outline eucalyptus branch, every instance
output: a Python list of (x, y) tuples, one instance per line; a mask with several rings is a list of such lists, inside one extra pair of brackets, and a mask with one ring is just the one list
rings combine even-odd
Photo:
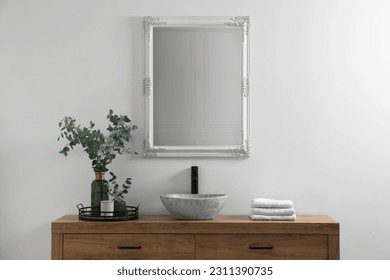
[(125, 182), (122, 184), (122, 188), (120, 190), (119, 185), (116, 180), (117, 180), (117, 176), (112, 172), (109, 172), (109, 173), (111, 177), (108, 182), (109, 182), (109, 190), (108, 194), (114, 198), (114, 201), (121, 202), (124, 200), (124, 195), (129, 192), (128, 191), (131, 187), (131, 178), (126, 178)]
[(108, 171), (107, 165), (108, 165), (115, 159), (117, 154), (121, 154), (128, 153), (129, 150), (125, 148), (125, 143), (129, 142), (132, 131), (137, 129), (137, 126), (132, 124), (130, 119), (125, 115), (117, 115), (113, 113), (113, 110), (109, 110), (107, 117), (109, 124), (107, 128), (108, 134), (106, 137), (100, 129), (95, 129), (95, 124), (91, 121), (88, 127), (81, 127), (81, 125), (76, 125), (76, 121), (74, 118), (67, 116), (59, 123), (60, 131), (60, 135), (57, 140), (64, 139), (68, 141), (59, 153), (68, 156), (69, 152), (79, 145), (81, 145), (91, 161), (94, 170), (104, 172)]

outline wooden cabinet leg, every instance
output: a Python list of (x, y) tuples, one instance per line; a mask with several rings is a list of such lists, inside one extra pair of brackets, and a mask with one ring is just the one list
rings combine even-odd
[(328, 249), (329, 259), (332, 260), (339, 260), (340, 258), (339, 238), (339, 235), (333, 234), (329, 234), (328, 237)]
[(54, 260), (59, 260), (63, 259), (62, 255), (63, 235), (61, 234), (54, 234), (53, 232), (52, 236), (51, 245), (51, 259)]

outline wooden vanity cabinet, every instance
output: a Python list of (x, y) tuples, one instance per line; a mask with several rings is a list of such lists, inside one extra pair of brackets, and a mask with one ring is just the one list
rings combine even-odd
[(67, 215), (57, 220), (52, 223), (52, 259), (155, 259), (266, 259), (270, 260), (279, 259), (339, 259), (339, 224), (328, 216), (298, 216), (295, 221), (254, 221), (245, 216), (235, 215), (225, 216), (221, 215), (212, 220), (177, 220), (169, 216), (141, 216), (138, 220), (114, 222), (100, 222), (82, 221), (75, 215)]

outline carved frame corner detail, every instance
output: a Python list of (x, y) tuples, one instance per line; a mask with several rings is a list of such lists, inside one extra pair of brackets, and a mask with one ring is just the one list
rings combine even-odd
[(157, 26), (162, 25), (167, 23), (159, 20), (161, 19), (158, 17), (146, 16), (142, 18), (144, 19), (143, 20), (144, 32), (146, 36), (150, 36), (151, 34), (151, 29), (153, 26)]

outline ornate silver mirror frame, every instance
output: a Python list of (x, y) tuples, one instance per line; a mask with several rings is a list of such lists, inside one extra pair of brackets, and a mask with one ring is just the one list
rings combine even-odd
[[(159, 157), (163, 156), (168, 157), (213, 157), (215, 156), (240, 157), (250, 156), (249, 135), (249, 95), (250, 91), (249, 82), (249, 40), (250, 18), (246, 16), (228, 17), (149, 17), (143, 17), (145, 57), (145, 64), (143, 86), (143, 93), (145, 101), (145, 125), (144, 156), (151, 157)], [(210, 27), (214, 28), (223, 27), (230, 27), (241, 30), (242, 38), (241, 79), (241, 92), (236, 93), (241, 96), (241, 139), (239, 145), (191, 146), (170, 146), (155, 145), (154, 138), (153, 109), (154, 100), (153, 79), (153, 40), (155, 28), (162, 27), (189, 27), (193, 28), (200, 27)]]

